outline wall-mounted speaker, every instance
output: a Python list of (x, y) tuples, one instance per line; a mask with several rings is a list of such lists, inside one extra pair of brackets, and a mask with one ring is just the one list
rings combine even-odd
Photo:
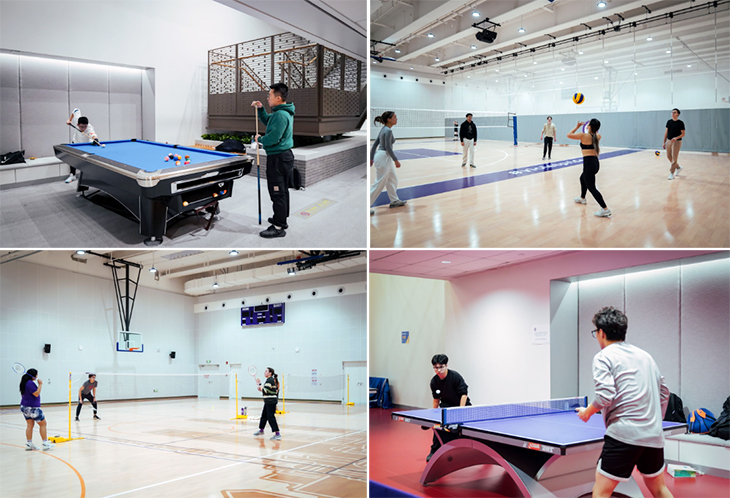
[(43, 349), (44, 353), (48, 354), (51, 353), (51, 344), (45, 344)]
[(169, 356), (171, 359), (175, 359), (176, 355), (176, 352), (175, 351), (171, 351), (169, 354)]

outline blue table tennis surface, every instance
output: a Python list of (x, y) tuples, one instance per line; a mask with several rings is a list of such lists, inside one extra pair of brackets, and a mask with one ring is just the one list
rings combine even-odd
[[(550, 445), (564, 447), (586, 444), (602, 440), (605, 434), (606, 430), (602, 415), (598, 414), (592, 416), (588, 422), (582, 422), (575, 412), (566, 411), (557, 413), (462, 423), (461, 429), (483, 433), (488, 440), (488, 435), (493, 435), (537, 442)], [(393, 413), (394, 416), (437, 424), (441, 424), (441, 409), (425, 409)], [(668, 428), (684, 425), (674, 422), (663, 422), (663, 428)]]

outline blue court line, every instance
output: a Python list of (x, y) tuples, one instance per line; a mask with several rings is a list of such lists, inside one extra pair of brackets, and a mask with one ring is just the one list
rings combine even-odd
[[(526, 167), (477, 175), (472, 175), (465, 178), (461, 178), (403, 188), (398, 188), (398, 197), (402, 200), (409, 200), (488, 184), (511, 179), (583, 164), (583, 159), (581, 157), (572, 159)], [(642, 151), (644, 149), (626, 149), (601, 154), (600, 159), (604, 160)], [(373, 206), (385, 205), (390, 203), (387, 194), (384, 190), (377, 198)]]

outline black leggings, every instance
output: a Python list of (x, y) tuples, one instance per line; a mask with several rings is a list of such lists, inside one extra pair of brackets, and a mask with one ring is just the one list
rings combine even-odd
[(89, 401), (90, 401), (93, 407), (94, 412), (95, 416), (97, 412), (97, 403), (94, 399), (92, 394), (89, 392), (90, 393), (82, 394), (81, 398), (82, 398), (79, 402), (77, 406), (76, 413), (76, 417), (78, 417), (81, 411), (82, 406), (84, 398), (85, 399)]
[(597, 189), (595, 184), (596, 176), (599, 170), (599, 161), (597, 156), (583, 156), (583, 172), (580, 177), (581, 191), (581, 197), (585, 199), (587, 191), (590, 191), (593, 196), (600, 206), (604, 209), (607, 207), (601, 194)]
[(279, 432), (279, 427), (275, 417), (276, 407), (276, 402), (271, 404), (264, 404), (260, 420), (259, 428), (262, 432), (265, 428), (267, 420), (273, 432)]
[(544, 139), (544, 142), (543, 157), (546, 157), (546, 151), (549, 158), (551, 155), (552, 148), (553, 142), (553, 138), (551, 137), (547, 137), (547, 135)]

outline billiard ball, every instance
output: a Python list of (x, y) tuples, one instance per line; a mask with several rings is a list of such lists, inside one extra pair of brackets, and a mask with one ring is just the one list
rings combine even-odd
[(168, 162), (170, 158), (169, 157), (165, 157), (164, 160), (164, 161)]
[(190, 157), (191, 156), (187, 155), (186, 154), (185, 159), (189, 159)]

